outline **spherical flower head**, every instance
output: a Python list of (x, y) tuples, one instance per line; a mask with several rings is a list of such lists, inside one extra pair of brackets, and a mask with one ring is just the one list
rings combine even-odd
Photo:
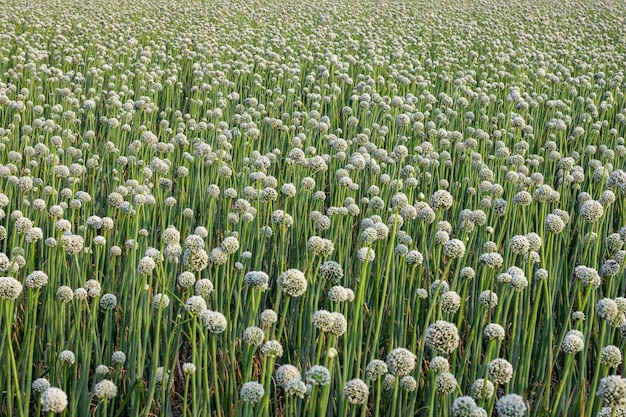
[(253, 289), (257, 289), (261, 291), (266, 291), (269, 287), (269, 276), (265, 272), (261, 271), (251, 271), (246, 273), (244, 277), (244, 282)]
[(607, 277), (612, 277), (616, 276), (619, 272), (621, 268), (620, 264), (616, 261), (612, 259), (610, 259), (606, 261), (602, 264), (601, 271), (602, 276)]
[(278, 278), (277, 281), (279, 289), (284, 293), (292, 297), (299, 297), (303, 295), (307, 288), (307, 282), (304, 274), (302, 271), (295, 269), (289, 269), (281, 274)]
[(464, 256), (466, 251), (465, 244), (461, 240), (457, 239), (451, 239), (445, 243), (444, 248), (444, 253), (446, 257), (451, 258), (460, 258)]
[(198, 296), (194, 295), (187, 300), (185, 304), (185, 309), (189, 312), (194, 315), (200, 315), (203, 311), (207, 310), (206, 302), (203, 297)]
[(330, 301), (338, 303), (347, 301), (347, 293), (344, 287), (340, 286), (334, 286), (329, 289), (327, 296)]
[(48, 283), (48, 278), (47, 274), (42, 271), (34, 271), (25, 278), (24, 284), (27, 288), (36, 289), (44, 287)]
[(529, 243), (529, 250), (537, 251), (541, 248), (541, 244), (542, 242), (541, 238), (537, 233), (531, 232), (525, 235), (525, 236)]
[(593, 200), (586, 200), (580, 208), (580, 214), (582, 218), (586, 221), (591, 223), (599, 220), (602, 216), (604, 212), (604, 207), (599, 201)]
[(431, 283), (430, 289), (432, 294), (437, 294), (435, 293), (439, 292), (439, 294), (444, 294), (449, 291), (449, 285), (446, 281), (436, 280)]
[(517, 235), (512, 237), (509, 241), (509, 247), (512, 252), (517, 255), (524, 254), (528, 252), (530, 247), (530, 243), (526, 237), (522, 235)]
[(505, 332), (504, 328), (500, 325), (495, 323), (490, 323), (485, 326), (484, 333), (483, 331), (484, 336), (490, 340), (496, 339), (500, 341), (504, 340), (505, 336)]
[(45, 378), (38, 378), (33, 381), (31, 385), (32, 390), (38, 393), (42, 393), (51, 387), (49, 381)]
[(411, 375), (407, 375), (400, 378), (399, 385), (403, 390), (407, 392), (411, 392), (415, 390), (417, 387), (417, 382), (414, 377), (410, 376)]
[(320, 266), (319, 270), (319, 274), (322, 279), (330, 281), (332, 283), (336, 283), (343, 277), (344, 273), (343, 269), (340, 264), (334, 261), (326, 261)]
[(298, 379), (291, 379), (293, 380), (287, 381), (283, 387), (286, 397), (292, 396), (302, 398), (304, 398), (307, 393), (307, 385), (302, 381)]
[(450, 365), (448, 361), (449, 360), (444, 357), (440, 356), (434, 356), (430, 361), (429, 365), (430, 369), (436, 373), (447, 372), (449, 372), (450, 368)]
[(494, 308), (498, 303), (498, 297), (496, 293), (489, 290), (484, 290), (486, 291), (481, 292), (479, 296), (479, 301), (483, 307), (488, 308)]
[(457, 292), (453, 291), (448, 291), (441, 295), (441, 307), (443, 312), (452, 313), (456, 313), (460, 307), (461, 302), (461, 298)]
[(355, 405), (358, 404), (362, 404), (366, 402), (369, 395), (369, 389), (366, 383), (360, 379), (352, 379), (344, 384), (343, 393), (344, 398), (351, 404)]
[(166, 245), (169, 245), (176, 244), (180, 243), (180, 233), (174, 226), (170, 226), (164, 230), (161, 236), (161, 238)]
[(76, 360), (75, 356), (73, 352), (69, 350), (64, 350), (60, 353), (58, 358), (60, 362), (64, 362), (70, 364), (68, 365), (72, 365), (74, 364)]
[[(84, 289), (87, 291), (87, 295), (92, 298), (99, 297), (101, 293), (101, 285), (98, 281), (91, 279), (87, 281), (86, 281), (84, 285)], [(75, 291), (75, 296), (77, 296), (76, 292)]]
[[(208, 260), (212, 263), (216, 265), (224, 265), (228, 260), (228, 253), (221, 247), (217, 247), (212, 249), (209, 255)], [(197, 267), (195, 270), (200, 270), (205, 269)], [(194, 258), (197, 257), (198, 254), (195, 254)], [(202, 254), (202, 251), (198, 252)]]
[(287, 383), (293, 380), (301, 380), (301, 374), (299, 370), (294, 365), (286, 364), (281, 366), (276, 370), (275, 374), (276, 384), (284, 388)]
[(108, 293), (102, 296), (99, 302), (100, 307), (105, 310), (110, 310), (114, 309), (117, 305), (117, 298), (114, 294)]
[(489, 380), (480, 378), (475, 381), (472, 385), (471, 392), (472, 390), (472, 395), (475, 400), (486, 399), (490, 399), (493, 395), (495, 391), (495, 387), (493, 383)]
[(274, 324), (278, 321), (278, 317), (276, 312), (275, 311), (270, 309), (267, 309), (262, 312), (261, 311), (260, 317), (261, 323), (262, 323), (267, 326), (270, 326)]
[(545, 219), (544, 223), (546, 231), (557, 234), (562, 232), (565, 228), (565, 224), (562, 219), (558, 216), (554, 214), (548, 214)]
[(596, 416), (597, 417), (626, 417), (626, 407), (602, 407), (601, 409)]
[(416, 362), (417, 358), (415, 354), (407, 349), (403, 348), (396, 348), (389, 352), (386, 359), (386, 363), (391, 373), (398, 376), (402, 376), (410, 374), (414, 370), (416, 366)]
[(282, 357), (283, 353), (283, 348), (281, 344), (276, 340), (269, 340), (262, 345), (261, 351), (264, 355), (272, 357)]
[(406, 256), (406, 260), (407, 264), (412, 265), (420, 265), (423, 263), (424, 259), (423, 255), (417, 250), (412, 250), (408, 252)]
[(168, 307), (170, 303), (170, 299), (168, 295), (166, 294), (158, 293), (153, 296), (152, 301), (152, 307), (155, 309), (162, 308), (166, 308)]
[(201, 249), (204, 249), (205, 245), (203, 238), (201, 236), (194, 234), (190, 234), (185, 240), (184, 245), (185, 243), (185, 248), (190, 250), (193, 254)]
[(65, 251), (69, 255), (75, 255), (83, 250), (85, 244), (85, 240), (82, 236), (76, 235), (69, 233), (65, 233), (61, 238), (61, 245)]
[(243, 334), (243, 338), (244, 343), (251, 344), (249, 345), (259, 346), (263, 343), (264, 339), (264, 332), (260, 327), (252, 326), (245, 329)]
[(626, 379), (620, 376), (614, 375), (610, 375), (601, 379), (596, 394), (602, 400), (604, 405), (610, 407), (619, 407), (623, 408), (626, 407)]
[(383, 361), (379, 359), (375, 359), (368, 363), (366, 370), (366, 376), (373, 381), (384, 375), (388, 373), (388, 368), (387, 364)]
[(439, 320), (429, 326), (426, 332), (425, 341), (426, 346), (438, 352), (446, 355), (458, 348), (459, 342), (460, 340), (457, 327), (453, 323), (447, 322), (443, 320)]
[(619, 311), (617, 304), (614, 300), (605, 297), (605, 298), (600, 299), (596, 305), (596, 313), (600, 318), (611, 322), (617, 318)]
[(317, 254), (319, 254), (324, 248), (324, 239), (318, 236), (313, 236), (307, 240), (307, 249)]
[(182, 365), (182, 370), (185, 375), (190, 375), (195, 373), (197, 369), (196, 365), (192, 363), (187, 362)]
[(19, 234), (24, 234), (28, 232), (33, 226), (33, 224), (31, 220), (25, 217), (21, 217), (17, 218), (14, 225), (15, 229), (15, 231)]
[(109, 372), (109, 367), (103, 364), (96, 366), (95, 373), (97, 375), (107, 375)]
[(330, 331), (333, 334), (338, 337), (343, 335), (347, 329), (347, 322), (344, 315), (338, 312), (331, 313), (333, 321)]
[(201, 279), (196, 282), (194, 287), (195, 291), (195, 295), (203, 297), (208, 297), (212, 292), (213, 294), (214, 288), (213, 284), (209, 279), (203, 278), (205, 279)]
[(97, 383), (94, 387), (94, 395), (98, 398), (102, 400), (106, 400), (111, 399), (117, 396), (118, 389), (115, 383), (110, 380), (105, 379)]
[(485, 409), (481, 407), (475, 407), (471, 416), (474, 417), (488, 417), (488, 415)]
[(437, 190), (431, 197), (430, 202), (430, 206), (434, 209), (440, 209), (447, 210), (451, 208), (453, 203), (453, 198), (451, 194), (446, 190)]
[(476, 274), (473, 268), (469, 267), (463, 267), (460, 272), (460, 276), (465, 279), (474, 279), (476, 275)]
[(516, 394), (509, 394), (502, 397), (498, 400), (496, 404), (496, 409), (499, 417), (525, 417), (527, 409), (526, 404), (522, 397)]
[(124, 364), (126, 360), (126, 356), (124, 352), (120, 351), (114, 351), (112, 355), (112, 362), (116, 364)]
[(206, 309), (200, 313), (200, 317), (202, 321), (204, 326), (208, 329), (210, 333), (217, 334), (223, 333), (227, 327), (227, 321), (224, 315), (218, 312)]
[(22, 292), (23, 288), (22, 284), (14, 278), (10, 277), (0, 277), (0, 299), (4, 299), (13, 300), (19, 297)]
[(66, 408), (68, 404), (67, 394), (63, 390), (54, 387), (50, 387), (43, 392), (40, 400), (41, 408), (42, 412), (62, 413)]
[(306, 373), (306, 378), (307, 382), (313, 385), (318, 385), (322, 386), (327, 385), (331, 383), (331, 376), (330, 371), (326, 367), (319, 365), (313, 365)]
[(531, 194), (526, 191), (520, 191), (515, 195), (512, 202), (521, 206), (527, 206), (531, 204), (532, 202), (532, 198)]
[(181, 273), (178, 277), (177, 282), (179, 286), (183, 288), (187, 288), (192, 286), (195, 284), (196, 280), (195, 276), (192, 272), (186, 271)]
[(609, 346), (604, 347), (601, 352), (600, 363), (610, 368), (617, 368), (622, 362), (622, 354), (620, 350), (617, 346), (611, 345), (607, 345)]
[(436, 214), (434, 210), (429, 206), (423, 206), (419, 211), (417, 215), (418, 219), (422, 221), (427, 224), (431, 224), (436, 218)]
[(529, 284), (527, 278), (523, 275), (516, 274), (511, 276), (510, 286), (516, 291), (523, 291), (528, 285)]
[(158, 385), (162, 385), (163, 383), (167, 384), (169, 380), (170, 373), (169, 369), (166, 373), (164, 367), (158, 367), (156, 371), (156, 384)]
[(564, 338), (562, 342), (561, 347), (564, 352), (568, 354), (576, 354), (584, 349), (584, 339), (577, 334), (570, 332), (568, 332)]
[(540, 268), (535, 271), (535, 279), (540, 280), (544, 280), (548, 278), (548, 271), (542, 268)]
[(513, 367), (506, 359), (498, 358), (488, 363), (488, 374), (491, 379), (497, 384), (507, 384), (511, 379), (513, 375)]
[(591, 285), (593, 289), (597, 288), (602, 284), (602, 280), (598, 273), (595, 269), (587, 267), (583, 265), (579, 265), (574, 268), (574, 276), (582, 281), (583, 288)]
[(253, 382), (247, 382), (243, 384), (240, 390), (240, 396), (241, 400), (245, 402), (258, 403), (263, 397), (265, 395), (265, 391), (263, 387), (260, 383), (252, 381)]
[(357, 255), (357, 259), (361, 262), (372, 262), (375, 258), (375, 251), (372, 249), (368, 247), (363, 247), (358, 250)]
[(228, 254), (232, 254), (239, 250), (239, 242), (237, 238), (233, 236), (228, 236), (223, 240), (221, 244), (221, 248)]
[(455, 377), (452, 373), (448, 372), (442, 372), (438, 374), (436, 381), (436, 388), (437, 392), (441, 395), (447, 395), (452, 393), (456, 390), (458, 385)]
[(613, 233), (608, 235), (605, 239), (605, 243), (608, 250), (612, 253), (621, 249), (624, 245), (624, 241), (620, 233)]
[(452, 413), (454, 417), (473, 417), (474, 410), (477, 406), (473, 398), (468, 396), (463, 396), (455, 399), (452, 406)]

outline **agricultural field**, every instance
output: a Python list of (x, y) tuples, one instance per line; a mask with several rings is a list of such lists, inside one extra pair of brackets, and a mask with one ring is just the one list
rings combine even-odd
[(2, 0), (0, 10), (0, 416), (187, 417), (399, 417), (626, 417), (626, 379), (622, 377), (626, 344), (626, 79), (626, 5), (618, 0), (393, 1), (169, 0)]

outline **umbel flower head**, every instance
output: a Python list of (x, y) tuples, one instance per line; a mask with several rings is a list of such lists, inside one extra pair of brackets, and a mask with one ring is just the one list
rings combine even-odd
[(387, 364), (383, 361), (379, 359), (375, 359), (368, 363), (366, 370), (366, 376), (372, 380), (375, 380), (382, 376), (387, 374), (388, 370)]
[(281, 366), (276, 370), (275, 374), (276, 384), (284, 388), (285, 384), (292, 380), (301, 380), (301, 374), (299, 370), (294, 365), (286, 364)]
[(622, 354), (620, 350), (617, 346), (612, 345), (608, 345), (602, 349), (601, 354), (600, 362), (604, 365), (610, 368), (617, 368), (622, 362)]
[(480, 378), (475, 381), (472, 385), (471, 389), (473, 398), (477, 400), (483, 399), (490, 399), (493, 395), (495, 391), (495, 387), (493, 383), (489, 380)]
[(240, 392), (240, 397), (242, 401), (247, 402), (256, 403), (260, 401), (263, 397), (265, 395), (265, 391), (263, 387), (260, 383), (256, 382), (247, 382), (242, 385)]
[(94, 394), (97, 398), (107, 400), (116, 397), (118, 390), (116, 384), (110, 380), (106, 379), (101, 381), (94, 386)]
[(31, 385), (32, 390), (38, 393), (42, 393), (51, 387), (49, 381), (45, 378), (39, 378), (35, 380), (34, 380)]
[(448, 361), (445, 357), (439, 356), (434, 356), (430, 361), (430, 369), (436, 373), (444, 372), (448, 372), (450, 369), (450, 365)]
[(505, 359), (501, 358), (497, 358), (492, 361), (488, 364), (488, 373), (490, 378), (497, 384), (507, 384), (511, 379), (513, 375), (513, 368), (511, 364)]
[(397, 376), (404, 376), (409, 374), (415, 369), (416, 365), (416, 355), (412, 352), (407, 349), (403, 348), (396, 348), (389, 352), (387, 356), (386, 363), (388, 368), (391, 373)]
[(509, 394), (500, 398), (496, 404), (496, 409), (500, 417), (525, 417), (527, 409), (525, 402), (522, 397), (516, 394)]
[(351, 404), (361, 404), (367, 401), (369, 394), (369, 389), (366, 383), (360, 379), (353, 379), (345, 383), (343, 390), (343, 395), (346, 400)]
[(603, 214), (604, 210), (603, 205), (599, 202), (595, 200), (586, 200), (582, 205), (580, 209), (580, 214), (583, 219), (588, 222), (595, 222), (601, 218)]
[(572, 354), (576, 354), (584, 349), (584, 339), (575, 331), (569, 331), (564, 338), (561, 345), (562, 350), (566, 353)]
[(610, 375), (601, 379), (596, 394), (602, 400), (604, 405), (610, 407), (615, 407), (626, 408), (626, 379), (620, 376), (614, 375)]
[(452, 412), (454, 417), (473, 417), (474, 410), (477, 406), (473, 398), (468, 396), (462, 396), (454, 400), (452, 407)]
[(260, 346), (263, 343), (265, 335), (261, 328), (254, 326), (252, 326), (245, 329), (243, 335), (243, 342), (252, 345)]
[(307, 382), (313, 385), (327, 385), (331, 383), (331, 375), (329, 371), (326, 367), (319, 365), (314, 365), (308, 370), (306, 374), (306, 378)]
[(219, 334), (225, 331), (227, 326), (227, 321), (225, 317), (222, 313), (217, 312), (206, 309), (200, 315), (203, 324), (211, 333), (215, 334)]
[(42, 411), (47, 412), (58, 413), (62, 413), (66, 408), (68, 404), (67, 394), (63, 390), (54, 387), (50, 387), (43, 392), (40, 400), (41, 406)]
[(281, 274), (278, 278), (277, 281), (279, 289), (284, 293), (292, 297), (299, 297), (303, 295), (307, 288), (307, 282), (304, 274), (302, 271), (295, 269), (289, 269)]
[(0, 299), (7, 299), (12, 300), (17, 298), (21, 294), (23, 287), (21, 283), (17, 279), (10, 277), (0, 277)]
[(456, 378), (452, 373), (448, 372), (442, 372), (438, 374), (436, 381), (436, 389), (439, 394), (444, 395), (450, 394), (454, 392), (457, 388), (458, 384)]
[(437, 351), (438, 352), (446, 355), (458, 348), (460, 338), (458, 332), (456, 325), (443, 320), (439, 320), (429, 326), (426, 332), (425, 339), (426, 346)]

